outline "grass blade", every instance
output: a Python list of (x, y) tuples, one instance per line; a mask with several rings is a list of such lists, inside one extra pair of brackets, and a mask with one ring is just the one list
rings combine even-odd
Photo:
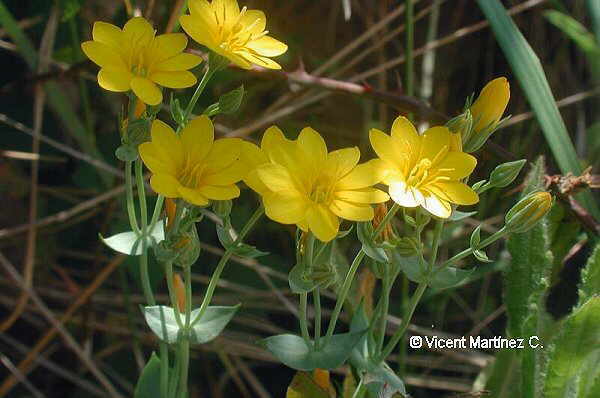
[[(499, 0), (477, 0), (480, 8), (486, 16), (505, 55), (512, 69), (525, 93), (559, 167), (564, 174), (570, 172), (576, 175), (581, 175), (582, 169), (575, 150), (557, 106), (539, 59), (508, 14)], [(586, 191), (579, 198), (586, 209), (597, 218), (600, 218), (600, 211), (590, 192)]]

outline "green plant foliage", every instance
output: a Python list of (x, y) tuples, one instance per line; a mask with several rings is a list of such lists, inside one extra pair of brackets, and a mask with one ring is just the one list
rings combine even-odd
[(600, 295), (600, 244), (598, 244), (593, 251), (581, 273), (581, 282), (579, 286), (579, 305), (583, 305), (586, 301), (590, 299), (595, 295)]
[[(501, 47), (529, 102), (546, 138), (548, 144), (563, 174), (570, 172), (576, 175), (580, 175), (582, 171), (576, 152), (569, 136), (564, 122), (559, 112), (540, 61), (499, 0), (478, 0), (479, 5), (490, 24)], [(595, 217), (600, 217), (600, 211), (597, 204), (587, 191), (583, 196), (584, 205)]]
[(374, 232), (371, 222), (361, 222), (357, 224), (357, 234), (358, 238), (362, 244), (362, 249), (366, 255), (376, 261), (385, 263), (389, 261), (384, 249), (377, 247), (373, 236)]
[(156, 354), (152, 353), (150, 359), (146, 364), (142, 371), (137, 383), (133, 397), (136, 398), (161, 398), (160, 387), (160, 360)]
[[(100, 239), (109, 247), (117, 252), (129, 255), (142, 255), (142, 237), (132, 231), (128, 231), (114, 235), (104, 239), (100, 234)], [(165, 239), (163, 224), (162, 220), (159, 220), (155, 225), (146, 238), (146, 247), (151, 247)]]
[[(429, 281), (429, 285), (433, 288), (438, 290), (451, 288), (462, 283), (465, 280), (471, 276), (476, 269), (471, 269), (465, 270), (450, 266), (448, 266), (435, 274), (433, 278)], [(427, 270), (422, 267), (417, 256), (405, 257), (394, 251), (392, 259), (393, 264), (401, 270), (405, 274), (407, 278), (413, 282), (418, 283), (424, 282), (427, 278)]]
[(561, 331), (552, 341), (553, 345), (548, 356), (548, 368), (544, 386), (544, 398), (550, 398), (577, 397), (578, 375), (583, 370), (586, 359), (596, 355), (600, 349), (600, 297), (593, 297), (575, 310), (565, 321)]
[(335, 369), (342, 365), (350, 355), (353, 347), (358, 343), (367, 330), (358, 332), (333, 335), (329, 340), (326, 345), (320, 347), (318, 350), (314, 349), (314, 341), (309, 347), (302, 337), (290, 334), (284, 334), (269, 337), (258, 342), (275, 356), (279, 360), (287, 366), (294, 369), (307, 371), (317, 369)]

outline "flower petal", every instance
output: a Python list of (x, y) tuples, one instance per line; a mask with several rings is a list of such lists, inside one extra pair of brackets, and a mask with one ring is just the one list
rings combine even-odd
[(422, 137), (421, 150), (419, 157), (419, 159), (428, 159), (433, 162), (441, 151), (449, 151), (450, 147), (450, 132), (447, 127), (437, 126), (426, 130)]
[(448, 218), (451, 213), (451, 208), (450, 204), (446, 201), (434, 195), (424, 195), (423, 200), (421, 204), (423, 208), (435, 216), (442, 218)]
[(431, 191), (432, 193), (449, 202), (461, 205), (471, 205), (477, 203), (479, 200), (477, 193), (464, 183), (460, 182), (440, 182), (426, 186)]
[(408, 164), (410, 152), (402, 149), (397, 140), (377, 129), (371, 129), (369, 132), (369, 136), (372, 147), (379, 158), (401, 170), (405, 170), (408, 168)]
[(441, 173), (444, 177), (448, 177), (453, 180), (458, 180), (466, 177), (472, 173), (477, 163), (477, 159), (472, 155), (462, 152), (449, 152), (436, 167), (439, 169), (446, 169), (448, 170)]
[(410, 187), (408, 187), (404, 181), (397, 181), (389, 185), (389, 194), (393, 201), (399, 205), (405, 207), (415, 207), (419, 205), (419, 199), (414, 190)]
[(338, 217), (334, 213), (324, 206), (318, 204), (310, 206), (306, 214), (306, 219), (308, 222), (310, 230), (320, 241), (327, 242), (335, 238), (339, 230), (339, 226), (340, 222)]
[(241, 138), (223, 138), (215, 141), (214, 142), (207, 156), (205, 161), (207, 165), (205, 171), (206, 175), (214, 174), (229, 166), (239, 158)]
[(364, 188), (366, 189), (339, 191), (335, 192), (336, 199), (345, 201), (350, 202), (363, 204), (378, 203), (386, 202), (389, 198), (388, 194), (378, 189), (372, 188)]
[(155, 31), (151, 24), (143, 17), (134, 17), (129, 20), (124, 26), (123, 31), (125, 39), (129, 42), (126, 44), (132, 45), (138, 48), (143, 47), (148, 45), (154, 37)]
[(187, 155), (187, 161), (195, 163), (202, 162), (209, 152), (214, 140), (214, 129), (212, 121), (206, 116), (202, 115), (191, 120), (181, 132), (181, 141), (183, 145), (183, 149)]
[(87, 41), (81, 44), (81, 47), (86, 56), (95, 63), (101, 67), (113, 70), (123, 70), (123, 74), (128, 75), (128, 68), (118, 52), (107, 44), (95, 41)]
[(183, 71), (191, 69), (195, 67), (200, 64), (203, 60), (202, 58), (193, 54), (187, 53), (182, 53), (174, 56), (159, 63), (155, 66), (155, 69), (162, 72), (167, 71)]
[(327, 157), (327, 148), (324, 140), (320, 134), (310, 127), (305, 127), (300, 133), (297, 140), (297, 145), (300, 157), (305, 165), (306, 169), (303, 171), (307, 174), (311, 170), (311, 178), (316, 178), (321, 172)]
[(163, 174), (176, 175), (177, 172), (176, 163), (170, 160), (170, 157), (164, 155), (166, 154), (158, 150), (154, 144), (150, 142), (146, 142), (139, 145), (138, 150), (143, 161), (147, 168), (155, 174)]
[(174, 169), (173, 175), (176, 171), (181, 169), (185, 161), (184, 154), (184, 149), (181, 140), (169, 125), (157, 119), (155, 119), (152, 124), (151, 129), (151, 142), (157, 154)]
[(100, 21), (96, 21), (93, 26), (92, 35), (94, 41), (103, 43), (113, 48), (121, 48), (123, 39), (123, 34), (122, 30), (118, 27), (112, 24)]
[(199, 206), (204, 206), (208, 205), (209, 201), (207, 197), (202, 194), (199, 190), (195, 189), (191, 189), (186, 187), (180, 186), (178, 189), (180, 195), (183, 199), (189, 203)]
[(175, 56), (180, 53), (186, 48), (188, 41), (187, 36), (182, 33), (170, 33), (166, 34), (159, 35), (155, 37), (155, 47), (152, 54), (155, 58), (154, 60), (159, 62)]
[(360, 151), (356, 146), (351, 148), (345, 148), (328, 153), (326, 162), (322, 172), (334, 180), (338, 180), (348, 174), (357, 165), (360, 158)]
[(265, 164), (255, 169), (261, 181), (269, 190), (274, 192), (283, 191), (293, 191), (297, 192), (297, 188), (293, 182), (293, 179), (288, 170), (284, 167), (278, 164)]
[(295, 224), (300, 222), (305, 219), (306, 214), (309, 204), (310, 203), (300, 196), (288, 193), (289, 192), (281, 192), (277, 193), (270, 193), (263, 196), (263, 200), (266, 214), (270, 219), (283, 224)]
[(166, 174), (153, 174), (150, 180), (150, 184), (155, 192), (168, 198), (175, 198), (179, 196), (179, 192), (180, 184), (174, 176)]
[(222, 186), (210, 185), (201, 186), (198, 190), (201, 194), (212, 200), (226, 200), (233, 199), (239, 197), (240, 193), (239, 188), (235, 185), (231, 184)]
[(108, 70), (103, 68), (99, 72), (97, 76), (98, 82), (101, 87), (107, 90), (117, 92), (124, 92), (130, 90), (130, 83), (132, 76), (131, 74), (121, 72), (121, 71), (112, 70)]
[(162, 94), (159, 88), (153, 82), (148, 79), (140, 77), (134, 77), (130, 83), (131, 88), (139, 99), (140, 99), (145, 103), (149, 105), (159, 105), (162, 101)]
[(346, 190), (359, 189), (369, 187), (379, 183), (381, 179), (380, 175), (370, 162), (367, 162), (356, 166), (350, 173), (338, 181), (336, 188), (339, 190)]
[(248, 50), (238, 50), (235, 54), (248, 62), (268, 69), (272, 69), (277, 70), (281, 69), (281, 65), (274, 61), (269, 58), (256, 54), (252, 53)]
[(190, 87), (196, 84), (197, 80), (194, 74), (188, 71), (179, 71), (167, 72), (159, 71), (151, 74), (150, 79), (156, 83), (162, 86), (170, 88), (185, 88)]
[(247, 170), (245, 166), (242, 162), (238, 161), (231, 165), (219, 171), (214, 174), (204, 176), (201, 183), (208, 185), (228, 185), (236, 183), (240, 181), (247, 174)]
[(238, 19), (240, 12), (237, 0), (212, 0), (211, 5), (212, 9), (219, 23), (219, 24), (223, 26), (224, 30), (230, 30), (234, 25)]
[[(182, 15), (179, 20), (183, 29), (193, 40), (214, 50), (219, 47), (216, 39), (215, 34), (211, 28), (210, 24), (205, 22), (203, 23), (195, 19), (196, 15)], [(198, 2), (190, 2), (190, 9), (193, 4)]]
[(394, 120), (391, 130), (391, 135), (394, 139), (394, 141), (400, 144), (400, 151), (407, 154), (405, 156), (411, 167), (415, 164), (420, 153), (422, 138), (418, 133), (413, 124), (406, 117), (400, 116)]
[(286, 52), (289, 46), (269, 36), (264, 36), (255, 40), (251, 40), (246, 46), (254, 51), (258, 54), (265, 57), (271, 57), (278, 56)]
[(256, 34), (260, 34), (265, 30), (266, 26), (266, 17), (263, 11), (257, 10), (247, 10), (244, 15), (240, 19), (240, 24), (244, 26), (248, 31), (249, 33)]
[(368, 205), (359, 205), (340, 200), (334, 200), (329, 209), (337, 216), (347, 220), (354, 221), (367, 221), (372, 220), (374, 216), (374, 212), (372, 207)]

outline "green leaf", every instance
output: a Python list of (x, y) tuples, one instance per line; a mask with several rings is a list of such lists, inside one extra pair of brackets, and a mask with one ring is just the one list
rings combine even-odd
[(349, 333), (333, 335), (329, 340), (327, 345), (321, 347), (317, 350), (312, 349), (315, 343), (311, 342), (311, 347), (308, 346), (302, 337), (290, 334), (286, 334), (271, 336), (258, 342), (275, 356), (280, 361), (289, 367), (298, 370), (310, 371), (318, 368), (323, 369), (335, 369), (341, 366), (351, 354), (352, 350), (358, 343), (367, 330), (364, 330), (356, 333)]
[(448, 222), (459, 221), (469, 217), (471, 217), (478, 213), (476, 212), (478, 211), (468, 212), (464, 212), (456, 210), (454, 210), (451, 215), (448, 219)]
[(564, 398), (568, 392), (575, 390), (578, 381), (576, 376), (588, 357), (597, 353), (600, 348), (600, 297), (593, 297), (577, 309), (567, 318), (561, 331), (553, 340), (553, 345), (549, 354), (548, 369), (544, 387), (544, 398)]
[(155, 353), (152, 353), (150, 360), (147, 363), (141, 373), (136, 386), (134, 394), (134, 398), (161, 398), (160, 390), (160, 373), (161, 361)]
[(475, 250), (473, 253), (474, 256), (478, 261), (488, 263), (493, 262), (493, 261), (489, 259), (485, 251), (481, 250)]
[(492, 366), (491, 374), (486, 384), (486, 390), (489, 390), (492, 398), (507, 398), (522, 397), (521, 391), (520, 374), (520, 363), (517, 350), (499, 350), (496, 355), (494, 361), (490, 366)]
[(587, 5), (591, 19), (597, 42), (600, 43), (600, 3), (596, 0), (587, 0)]
[(600, 244), (598, 244), (590, 256), (585, 267), (581, 273), (581, 282), (579, 286), (579, 304), (580, 306), (595, 295), (600, 295)]
[[(100, 234), (100, 239), (109, 247), (114, 250), (121, 253), (134, 256), (141, 255), (143, 247), (142, 242), (142, 237), (137, 235), (134, 231), (128, 231), (130, 232), (125, 232), (114, 235), (108, 238), (103, 238)], [(153, 229), (146, 238), (146, 242), (147, 248), (149, 248), (165, 239), (163, 224), (162, 220), (158, 220)]]
[[(451, 288), (461, 283), (472, 275), (475, 269), (471, 269), (465, 270), (450, 266), (448, 266), (435, 274), (433, 278), (429, 282), (429, 286), (439, 290)], [(419, 258), (417, 256), (405, 257), (399, 255), (395, 251), (392, 255), (393, 264), (403, 271), (408, 279), (416, 283), (424, 282), (427, 278), (427, 272), (420, 264)]]
[(470, 246), (473, 250), (477, 250), (479, 246), (480, 241), (481, 229), (482, 225), (480, 223), (472, 233), (470, 239)]
[(292, 268), (288, 275), (288, 280), (290, 288), (292, 292), (297, 294), (306, 293), (313, 291), (317, 286), (313, 281), (306, 277), (306, 268), (303, 263), (299, 263)]
[[(218, 336), (230, 321), (239, 308), (239, 304), (233, 307), (217, 306), (208, 306), (201, 320), (196, 320), (199, 313), (200, 309), (196, 309), (191, 312), (192, 327), (190, 331), (190, 341), (194, 344), (203, 344), (212, 340)], [(148, 306), (144, 308), (144, 315), (147, 323), (150, 328), (161, 340), (171, 344), (176, 343), (180, 336), (180, 329), (176, 320), (176, 316), (173, 308), (165, 306)], [(185, 314), (181, 314), (182, 320), (185, 318)]]
[(329, 393), (320, 387), (308, 373), (304, 372), (297, 372), (287, 390), (286, 398), (330, 398)]
[[(558, 109), (540, 61), (499, 0), (476, 0), (488, 20), (502, 49), (528, 100), (545, 136), (547, 142), (563, 174), (570, 172), (576, 175), (580, 175), (582, 171), (580, 162)], [(588, 190), (581, 196), (582, 203), (596, 218), (600, 218), (600, 210)]]
[(236, 256), (247, 258), (255, 258), (267, 255), (270, 253), (258, 250), (256, 247), (240, 242), (236, 244), (235, 241), (237, 234), (227, 219), (224, 226), (217, 224), (216, 229), (219, 240), (225, 249), (229, 250)]
[(378, 248), (373, 238), (374, 232), (371, 222), (358, 222), (357, 225), (357, 234), (358, 238), (362, 244), (362, 249), (365, 253), (369, 257), (376, 261), (386, 263), (389, 261), (387, 256), (385, 252), (382, 248)]
[(544, 16), (548, 21), (559, 29), (569, 37), (587, 55), (592, 57), (600, 55), (600, 50), (594, 36), (579, 22), (570, 16), (559, 11), (553, 10), (544, 11)]
[(239, 108), (241, 104), (244, 94), (244, 86), (242, 85), (238, 87), (238, 88), (220, 96), (218, 101), (219, 113), (228, 114), (232, 114), (236, 112)]

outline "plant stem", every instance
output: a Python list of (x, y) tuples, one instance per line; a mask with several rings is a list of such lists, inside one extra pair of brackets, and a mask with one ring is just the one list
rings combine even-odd
[(318, 350), (319, 348), (319, 343), (321, 331), (321, 306), (320, 293), (320, 289), (318, 286), (313, 292), (313, 297), (315, 309), (315, 322), (314, 331), (315, 349)]
[(190, 345), (188, 336), (186, 336), (179, 344), (181, 359), (180, 377), (179, 384), (179, 391), (178, 398), (186, 398), (187, 394), (187, 384), (189, 364), (189, 351)]
[(215, 69), (211, 68), (209, 63), (201, 80), (197, 86), (189, 103), (185, 110), (183, 117), (183, 125), (178, 126), (177, 131), (180, 131), (183, 127), (187, 123), (198, 100), (200, 96), (203, 92), (208, 82), (212, 76), (216, 71)]
[(175, 397), (178, 387), (179, 376), (181, 368), (181, 363), (180, 352), (176, 350), (175, 355), (175, 359), (174, 370), (169, 379), (168, 398)]
[(128, 161), (125, 164), (125, 175), (126, 195), (127, 211), (129, 219), (130, 226), (132, 230), (138, 235), (140, 234), (140, 229), (138, 225), (136, 213), (134, 206), (133, 192), (132, 173), (132, 162)]
[(160, 358), (161, 362), (160, 371), (160, 394), (161, 398), (168, 398), (169, 376), (168, 371), (169, 367), (168, 350), (167, 344), (161, 341), (160, 346)]
[(377, 362), (381, 362), (385, 360), (385, 358), (391, 354), (397, 344), (402, 338), (409, 324), (416, 307), (422, 296), (427, 287), (427, 280), (419, 284), (414, 294), (411, 299), (407, 313), (403, 318), (400, 326), (394, 334), (391, 339), (383, 350), (379, 357)]
[(155, 205), (150, 223), (150, 231), (153, 231), (155, 225), (161, 213), (165, 197), (159, 194), (155, 203)]
[(376, 340), (377, 344), (377, 353), (379, 353), (382, 349), (385, 337), (385, 333), (387, 328), (387, 317), (389, 309), (389, 298), (392, 282), (390, 279), (391, 277), (390, 273), (389, 264), (385, 264), (383, 283), (382, 290), (382, 304), (379, 321), (380, 321), (379, 334)]
[[(346, 299), (352, 284), (357, 269), (365, 255), (365, 252), (361, 249), (357, 254), (354, 259), (347, 274), (341, 289), (341, 293), (338, 298), (330, 319), (324, 345), (326, 345), (333, 334), (338, 319), (343, 305)], [(401, 207), (395, 203), (374, 231), (373, 238), (378, 236), (400, 208)]]
[(262, 205), (260, 205), (242, 229), (233, 244), (227, 249), (221, 258), (209, 282), (206, 293), (200, 307), (198, 314), (191, 324), (192, 327), (200, 320), (210, 303), (220, 277), (228, 261), (233, 254), (233, 250), (239, 245), (264, 213), (264, 209)]
[(443, 229), (444, 221), (445, 220), (441, 219), (436, 221), (436, 225), (434, 231), (432, 246), (432, 252), (429, 264), (429, 273), (433, 270), (436, 262), (441, 236)]
[(138, 191), (138, 197), (140, 204), (140, 208), (142, 228), (142, 234), (145, 235), (147, 234), (148, 219), (147, 206), (145, 191), (145, 186), (143, 172), (143, 164), (140, 158), (136, 161), (136, 167), (135, 171), (137, 180), (136, 183)]
[(308, 293), (305, 292), (300, 294), (300, 319), (299, 319), (301, 331), (302, 336), (307, 346), (311, 349), (311, 344), (310, 337), (307, 324), (307, 309)]
[(185, 334), (182, 341), (179, 342), (180, 347), (183, 355), (181, 360), (182, 364), (180, 376), (180, 385), (181, 391), (180, 398), (186, 398), (188, 380), (189, 364), (189, 351), (190, 347), (189, 338), (189, 333), (191, 321), (191, 310), (192, 306), (191, 301), (192, 296), (191, 279), (191, 266), (187, 266), (185, 269), (185, 288), (186, 292), (185, 315)]

